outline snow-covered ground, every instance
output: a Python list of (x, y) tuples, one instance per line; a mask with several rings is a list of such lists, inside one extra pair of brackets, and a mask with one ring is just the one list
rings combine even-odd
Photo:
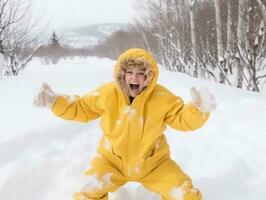
[[(64, 94), (83, 94), (113, 79), (112, 78), (114, 61), (106, 59), (90, 58), (82, 60), (77, 59), (62, 61), (56, 65), (45, 66), (40, 64), (37, 60), (32, 61), (29, 66), (19, 77), (0, 79), (0, 200), (71, 200), (72, 192), (79, 190), (80, 177), (95, 154), (98, 140), (101, 134), (97, 120), (86, 124), (82, 124), (75, 122), (65, 121), (54, 116), (49, 110), (37, 108), (32, 105), (34, 94), (43, 81), (48, 82), (56, 92)], [(171, 148), (172, 157), (193, 180), (195, 186), (200, 187), (205, 200), (266, 200), (266, 127), (265, 123), (266, 115), (266, 94), (259, 94), (236, 89), (221, 85), (188, 77), (182, 74), (169, 72), (161, 70), (159, 81), (177, 95), (182, 96), (186, 102), (190, 100), (189, 91), (191, 86), (199, 87), (204, 86), (208, 87), (215, 96), (218, 103), (217, 109), (213, 112), (209, 121), (203, 128), (194, 132), (184, 133), (169, 129), (165, 133)], [(128, 183), (115, 193), (110, 195), (111, 200), (118, 196), (118, 199), (150, 200), (161, 199), (157, 195), (150, 193), (137, 183)], [(126, 190), (130, 196), (125, 197)]]

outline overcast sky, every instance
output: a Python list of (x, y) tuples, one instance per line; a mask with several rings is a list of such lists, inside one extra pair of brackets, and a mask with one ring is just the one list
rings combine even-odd
[(33, 8), (38, 12), (45, 12), (45, 19), (50, 20), (50, 29), (60, 29), (72, 27), (85, 26), (90, 24), (105, 23), (114, 22), (118, 23), (122, 23), (133, 22), (134, 17), (135, 13), (133, 4), (134, 0), (32, 0)]

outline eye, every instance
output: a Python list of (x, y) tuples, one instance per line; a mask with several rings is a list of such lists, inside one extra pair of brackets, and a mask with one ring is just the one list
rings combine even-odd
[(144, 76), (144, 72), (139, 72), (138, 75)]
[(126, 74), (132, 74), (134, 72), (130, 71), (126, 71)]

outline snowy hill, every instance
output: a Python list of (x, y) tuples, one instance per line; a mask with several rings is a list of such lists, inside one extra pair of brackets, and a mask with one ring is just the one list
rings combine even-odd
[[(85, 124), (75, 122), (65, 121), (56, 117), (48, 110), (34, 107), (32, 103), (34, 94), (43, 81), (48, 82), (55, 91), (61, 94), (83, 94), (111, 80), (112, 76), (114, 61), (94, 57), (82, 60), (78, 59), (61, 61), (55, 66), (42, 66), (38, 60), (33, 60), (30, 65), (19, 77), (0, 79), (0, 200), (71, 200), (72, 192), (80, 190), (80, 180), (90, 161), (95, 156), (97, 143), (101, 134), (98, 120)], [(187, 75), (160, 70), (159, 82), (176, 94), (182, 97), (186, 102), (190, 100), (189, 89), (193, 86), (199, 87), (204, 86), (208, 87), (216, 97), (219, 106), (212, 114), (207, 124), (202, 128), (194, 132), (184, 133), (168, 128), (165, 133), (170, 145), (172, 157), (192, 179), (195, 186), (202, 191), (204, 200), (266, 200), (266, 171), (266, 130), (265, 126), (266, 112), (266, 95), (244, 91), (209, 82), (191, 78)], [(148, 191), (136, 183), (128, 183), (115, 193), (110, 195), (110, 199), (133, 200), (160, 200), (159, 196)], [(129, 195), (125, 195), (128, 190)]]
[(107, 23), (105, 24), (101, 24), (89, 25), (89, 26), (66, 29), (59, 32), (61, 43), (64, 44), (74, 47), (79, 48), (86, 47), (90, 47), (97, 44), (111, 34), (116, 31), (124, 28), (128, 25), (126, 24), (112, 23)]

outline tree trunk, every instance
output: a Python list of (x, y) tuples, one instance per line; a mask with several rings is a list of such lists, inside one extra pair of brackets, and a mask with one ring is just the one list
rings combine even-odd
[[(244, 51), (245, 49), (246, 33), (245, 14), (246, 4), (246, 0), (241, 0), (239, 1), (238, 22), (237, 35), (237, 39), (238, 43), (239, 51)], [(245, 66), (243, 59), (242, 61), (240, 54), (238, 58), (237, 75), (237, 86), (238, 88), (242, 88), (243, 86), (243, 70)]]
[(224, 83), (225, 81), (224, 73), (225, 74), (226, 74), (227, 71), (223, 68), (225, 68), (224, 65), (225, 64), (224, 59), (224, 49), (222, 35), (222, 25), (220, 11), (220, 0), (214, 0), (215, 10), (215, 17), (216, 25), (217, 43), (218, 61), (221, 70), (224, 70), (224, 72), (225, 73), (220, 72), (219, 79), (220, 77), (220, 83)]
[(4, 57), (2, 53), (0, 53), (0, 80), (2, 78), (4, 71)]
[(193, 75), (194, 77), (198, 77), (198, 73), (197, 52), (196, 34), (195, 23), (195, 16), (194, 12), (195, 6), (195, 2), (194, 0), (190, 0), (190, 19), (191, 31), (191, 35), (192, 51), (192, 56), (194, 60), (194, 68)]
[(232, 16), (231, 3), (232, 2), (228, 1), (228, 5), (227, 10), (228, 10), (227, 25), (227, 32), (226, 53), (225, 57), (226, 61), (226, 69), (228, 69), (231, 75), (233, 73), (232, 71), (232, 67), (230, 63), (230, 60), (232, 56), (233, 52), (233, 40), (232, 36), (233, 36), (232, 30), (232, 26), (233, 22), (232, 21)]
[(261, 11), (264, 23), (264, 28), (266, 25), (266, 9), (264, 5), (261, 0), (257, 0), (255, 1), (259, 4), (259, 8)]

